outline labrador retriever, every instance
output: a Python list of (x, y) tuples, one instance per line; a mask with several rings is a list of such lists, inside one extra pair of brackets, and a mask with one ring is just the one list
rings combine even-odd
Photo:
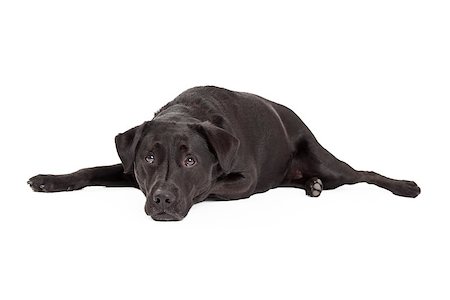
[(419, 196), (420, 188), (412, 181), (391, 179), (370, 171), (358, 171), (336, 158), (319, 144), (311, 132), (295, 113), (286, 107), (250, 93), (238, 92), (211, 86), (191, 88), (181, 94), (158, 111), (153, 119), (116, 136), (115, 141), (121, 164), (83, 169), (67, 175), (38, 175), (29, 179), (28, 183), (35, 192), (53, 192), (79, 190), (87, 186), (130, 187), (138, 188), (146, 195), (145, 212), (155, 220), (181, 220), (186, 216), (193, 204), (209, 199), (228, 200), (246, 198), (256, 193), (260, 193), (276, 187), (292, 187), (304, 189), (309, 197), (318, 197), (322, 191), (336, 188), (343, 185), (365, 182), (384, 188), (399, 196), (414, 197)]

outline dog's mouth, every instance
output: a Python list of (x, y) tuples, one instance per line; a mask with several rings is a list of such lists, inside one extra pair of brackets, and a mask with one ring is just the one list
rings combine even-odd
[(147, 200), (146, 204), (145, 205), (145, 210), (146, 214), (156, 221), (179, 221), (183, 219), (187, 213), (183, 213), (181, 208), (175, 207), (169, 207), (165, 208), (157, 207), (155, 206), (153, 201)]
[(183, 219), (184, 218), (180, 215), (176, 213), (167, 212), (163, 211), (164, 212), (161, 212), (154, 214), (151, 215), (151, 218), (156, 221), (179, 221)]

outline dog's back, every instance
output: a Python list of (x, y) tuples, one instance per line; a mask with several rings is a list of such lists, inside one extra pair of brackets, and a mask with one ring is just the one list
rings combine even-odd
[[(203, 121), (208, 121), (230, 132), (240, 140), (240, 145), (235, 166), (236, 169), (255, 173), (257, 180), (255, 191), (265, 191), (280, 184), (286, 174), (286, 166), (288, 165), (294, 151), (295, 143), (292, 139), (294, 131), (298, 137), (298, 117), (289, 109), (256, 95), (248, 93), (236, 92), (221, 88), (210, 86), (192, 88), (184, 92), (171, 102), (167, 104), (157, 116), (171, 110), (172, 106), (180, 105), (185, 106), (192, 116)], [(284, 119), (295, 119), (296, 124), (286, 123)]]

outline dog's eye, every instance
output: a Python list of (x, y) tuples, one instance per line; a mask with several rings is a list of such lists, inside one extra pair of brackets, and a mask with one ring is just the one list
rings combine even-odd
[(154, 154), (150, 154), (146, 156), (145, 159), (147, 162), (151, 164), (154, 163), (155, 159), (155, 158)]
[(185, 158), (184, 165), (187, 167), (191, 167), (195, 165), (196, 164), (196, 160), (191, 156), (189, 156)]

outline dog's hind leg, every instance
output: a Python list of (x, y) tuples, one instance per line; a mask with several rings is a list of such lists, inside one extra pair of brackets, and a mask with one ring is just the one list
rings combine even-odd
[(290, 186), (305, 189), (307, 194), (314, 197), (319, 196), (322, 190), (333, 189), (345, 184), (352, 184), (360, 182), (366, 182), (386, 189), (397, 195), (409, 197), (415, 197), (420, 193), (420, 189), (413, 181), (397, 180), (388, 178), (373, 172), (357, 171), (344, 162), (339, 160), (319, 144), (307, 126), (300, 120), (296, 114), (289, 109), (276, 103), (271, 103), (281, 118), (288, 136), (292, 138), (293, 155), (289, 166), (281, 186)]
[(122, 164), (116, 164), (116, 165), (96, 167), (92, 168), (86, 168), (70, 174), (58, 175), (38, 175), (33, 177), (28, 180), (28, 183), (33, 190), (37, 192), (52, 192), (69, 191), (81, 189), (87, 186), (125, 187), (139, 187), (133, 175), (125, 174)]
[(382, 188), (389, 190), (394, 194), (399, 196), (410, 197), (414, 198), (418, 196), (421, 191), (418, 185), (413, 181), (392, 179), (381, 175), (371, 171), (358, 171), (359, 177), (359, 182), (365, 182), (376, 185)]
[(407, 197), (415, 197), (420, 194), (420, 189), (414, 181), (398, 180), (389, 178), (370, 171), (359, 171), (355, 170), (346, 163), (339, 160), (319, 144), (315, 138), (311, 136), (310, 137), (301, 139), (296, 145), (296, 151), (293, 157), (285, 185), (300, 187), (306, 190), (307, 195), (315, 197), (319, 196), (322, 190), (334, 189), (345, 184), (353, 184), (363, 182), (374, 184), (390, 191), (396, 195)]

